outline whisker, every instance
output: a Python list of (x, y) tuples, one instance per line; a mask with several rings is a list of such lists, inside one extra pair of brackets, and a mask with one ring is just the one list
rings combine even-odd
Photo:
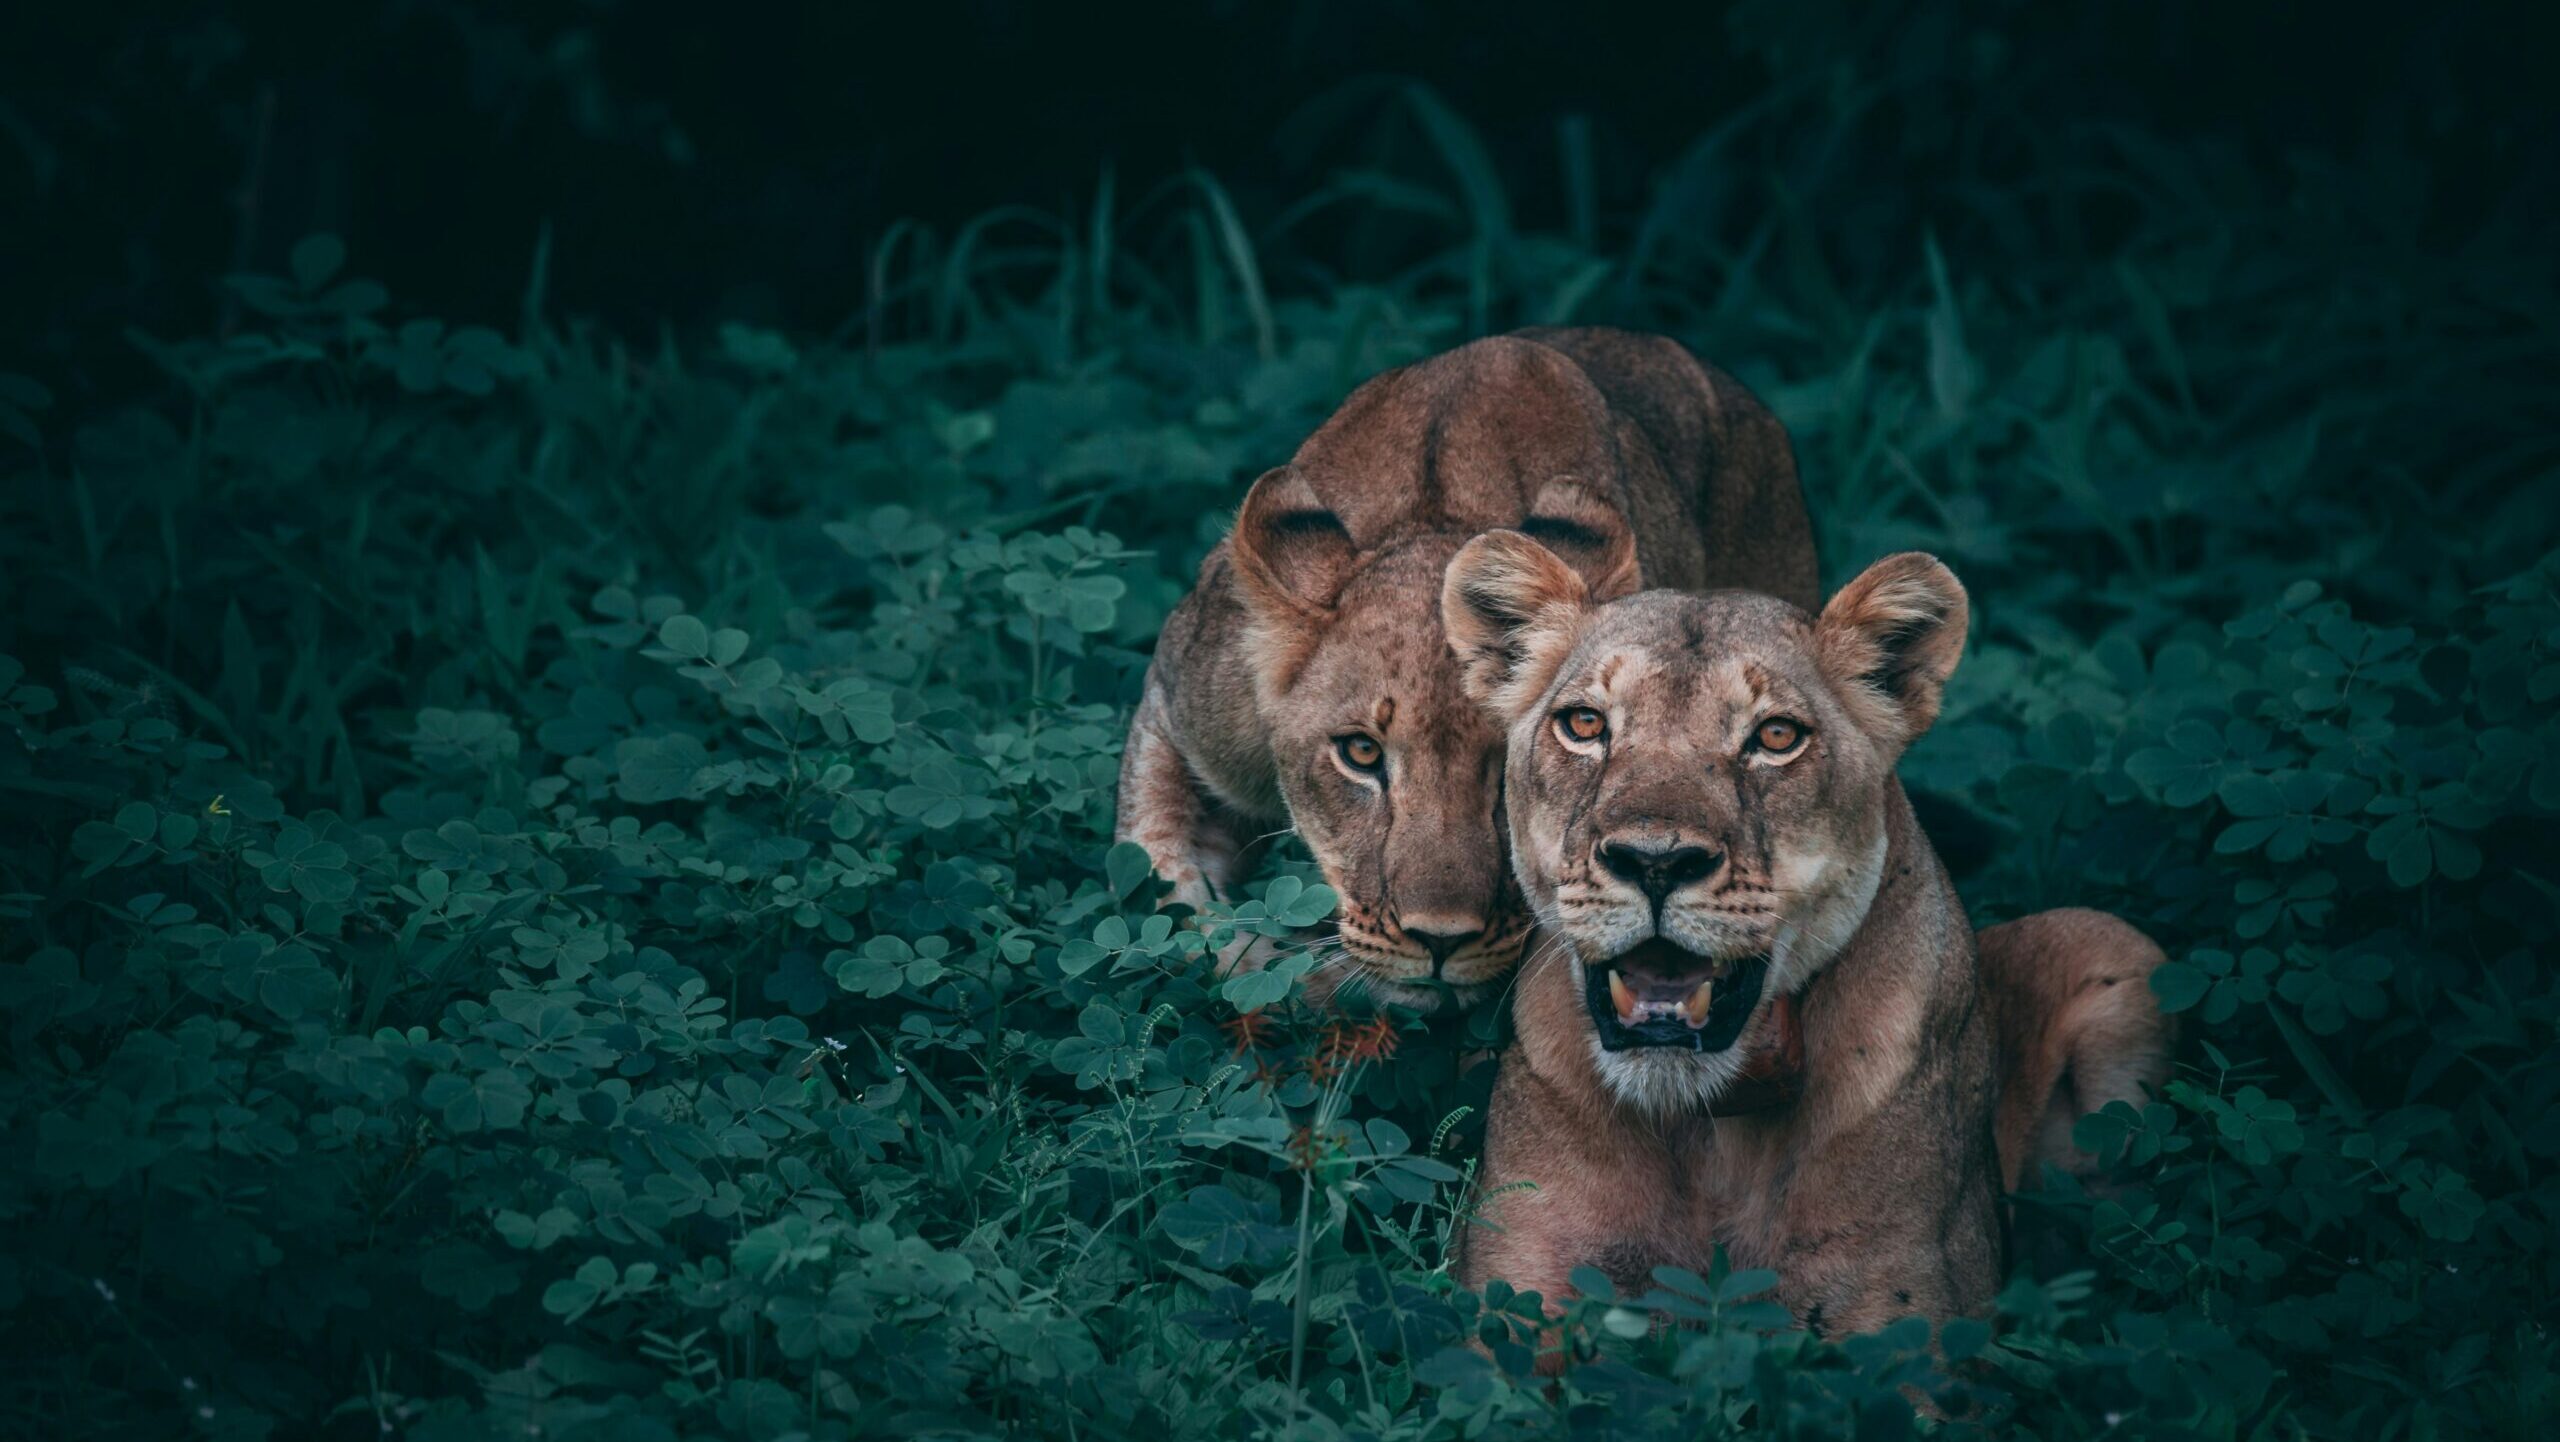
[(1498, 1001), (1506, 1006), (1515, 994), (1521, 982), (1531, 967), (1544, 959), (1549, 952), (1564, 945), (1565, 940), (1560, 934), (1551, 932), (1543, 937), (1539, 945), (1514, 968), (1504, 982)]

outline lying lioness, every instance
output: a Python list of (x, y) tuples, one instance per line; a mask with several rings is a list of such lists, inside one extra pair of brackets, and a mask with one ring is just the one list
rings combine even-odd
[(1507, 807), (1514, 864), (1540, 927), (1514, 1001), (1517, 1040), (1505, 1057), (1489, 1115), (1483, 1194), (1529, 1179), (1465, 1239), (1461, 1275), (1472, 1286), (1498, 1276), (1558, 1303), (1573, 1267), (1595, 1265), (1633, 1296), (1662, 1264), (1703, 1271), (1720, 1243), (1737, 1265), (1775, 1268), (1782, 1300), (1815, 1331), (1866, 1331), (1909, 1313), (1940, 1318), (1984, 1310), (2002, 1274), (2001, 1188), (2038, 1156), (2071, 1165), (2070, 1121), (2164, 1074), (2167, 1038), (2145, 982), (2159, 953), (2129, 928), (2090, 913), (2053, 913), (1986, 934), (2007, 960), (1989, 997), (1967, 919), (1893, 772), (1897, 757), (1934, 719), (1966, 634), (1967, 596), (1943, 564), (1914, 552), (1879, 561), (1814, 615), (1762, 594), (1648, 592), (1603, 605), (1576, 571), (1526, 535), (1493, 532), (1462, 549), (1447, 572), (1442, 610), (1470, 690), (1508, 730)]
[(1667, 338), (1603, 329), (1565, 329), (1487, 338), (1367, 381), (1284, 465), (1262, 476), (1163, 631), (1124, 749), (1116, 836), (1140, 843), (1179, 901), (1199, 905), (1245, 878), (1255, 840), (1294, 826), (1339, 897), (1338, 948), (1308, 984), (1321, 998), (1347, 982), (1417, 1009), (1479, 1000), (1512, 969), (1528, 924), (1500, 847), (1500, 734), (1464, 695), (1436, 613), (1445, 563), (1472, 536), (1511, 527), (1545, 540), (1602, 599), (1650, 586), (1747, 586), (1811, 604), (1817, 592), (1812, 533), (1784, 429), (1744, 387)]

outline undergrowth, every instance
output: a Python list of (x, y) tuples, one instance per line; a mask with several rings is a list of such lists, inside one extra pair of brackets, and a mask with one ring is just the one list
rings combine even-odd
[[(2560, 568), (2552, 557), (2554, 299), (2525, 232), (2492, 216), (2450, 246), (2385, 186), (2117, 132), (2032, 138), (2027, 185), (1922, 205), (1885, 184), (1910, 93), (1794, 86), (1700, 143), (1641, 216), (1525, 218), (1467, 124), (1418, 88), (1382, 99), (1393, 144), (1286, 213), (1248, 219), (1213, 177), (883, 239), (868, 309), (831, 337), (741, 329), (635, 345), (552, 315), (537, 254), (520, 316), (499, 326), (416, 317), (319, 236), (281, 274), (227, 280), (249, 321), (225, 337), (135, 337), (166, 381), (125, 406), (59, 414), (35, 379), (0, 379), (0, 991), (10, 1055), (0, 1079), (0, 1428), (26, 1436), (1127, 1437), (1893, 1436), (1915, 1428), (1912, 1388), (1950, 1388), (1952, 1415), (2042, 1437), (2546, 1437), (2560, 1417), (2551, 1338), (2560, 1080), (2550, 948), (2560, 783)], [(1228, 927), (1299, 939), (1333, 898), (1285, 857), (1235, 912), (1177, 928), (1109, 826), (1121, 728), (1154, 632), (1241, 494), (1364, 376), (1494, 328), (1568, 319), (1667, 329), (1759, 388), (1794, 432), (1833, 580), (1890, 548), (1932, 549), (1968, 582), (1980, 621), (1939, 726), (1902, 770), (1976, 829), (1959, 885), (1981, 922), (2074, 902), (2125, 913), (2170, 949), (2157, 989), (2188, 1034), (2165, 1094), (2081, 1124), (2135, 1181), (2104, 1201), (2044, 1183), (2018, 1203), (2074, 1260), (1945, 1333), (1954, 1378), (1935, 1375), (1920, 1324), (1824, 1343), (1780, 1326), (1762, 1273), (1660, 1273), (1651, 1295), (1583, 1301), (1560, 1388), (1525, 1378), (1527, 1298), (1451, 1283), (1484, 1078), (1457, 1065), (1501, 1025), (1323, 1018), (1295, 1000), (1296, 963), (1220, 983), (1202, 953)], [(1289, 239), (1317, 220), (1381, 228), (1412, 261), (1354, 283)]]

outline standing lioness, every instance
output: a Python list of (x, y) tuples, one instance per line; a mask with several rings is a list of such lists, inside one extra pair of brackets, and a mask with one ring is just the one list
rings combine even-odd
[(1528, 536), (1497, 532), (1469, 544), (1448, 569), (1443, 610), (1470, 689), (1508, 730), (1507, 807), (1515, 866), (1541, 929), (1514, 1001), (1516, 1031), (1490, 1109), (1483, 1181), (1488, 1195), (1527, 1179), (1465, 1242), (1461, 1275), (1472, 1286), (1498, 1276), (1557, 1302), (1574, 1267), (1592, 1264), (1634, 1295), (1661, 1264), (1704, 1270), (1720, 1243), (1738, 1265), (1775, 1268), (1782, 1300), (1812, 1329), (1865, 1331), (1908, 1313), (1942, 1317), (1984, 1310), (2001, 1275), (2001, 1184), (2037, 1146), (2055, 1147), (2049, 1117), (2137, 1091), (2165, 1069), (2165, 1038), (2144, 981), (2158, 954), (2126, 928), (2076, 913), (2043, 924), (2094, 929), (2075, 946), (2006, 939), (2023, 971), (1988, 999), (1966, 917), (1893, 772), (1897, 757), (1934, 719), (1966, 634), (1966, 594), (1942, 564), (1918, 553), (1887, 558), (1846, 585), (1816, 617), (1768, 595), (1650, 592), (1602, 605), (1574, 571)]
[(1512, 968), (1528, 923), (1500, 848), (1501, 735), (1464, 695), (1437, 616), (1442, 570), (1461, 544), (1492, 528), (1515, 528), (1544, 540), (1603, 599), (1650, 585), (1755, 587), (1811, 604), (1817, 582), (1811, 529), (1783, 428), (1744, 388), (1669, 339), (1599, 328), (1492, 337), (1377, 377), (1360, 387), (1290, 460), (1251, 487), (1230, 537), (1206, 558), (1194, 589), (1167, 621), (1127, 738), (1116, 835), (1141, 844), (1180, 902), (1203, 903), (1242, 878), (1254, 840), (1294, 825), (1340, 898), (1338, 954), (1312, 982), (1324, 994), (1356, 976), (1380, 998), (1417, 1006), (1473, 1002)]

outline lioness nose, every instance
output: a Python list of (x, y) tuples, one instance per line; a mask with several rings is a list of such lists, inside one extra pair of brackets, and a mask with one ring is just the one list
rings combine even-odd
[(1462, 930), (1427, 930), (1406, 926), (1404, 930), (1406, 936), (1421, 944), (1431, 955), (1436, 973), (1441, 966), (1462, 947), (1482, 934), (1481, 928)]
[(1674, 890), (1715, 873), (1724, 859), (1721, 853), (1695, 845), (1606, 841), (1598, 847), (1598, 860), (1610, 873), (1640, 888), (1657, 909)]

